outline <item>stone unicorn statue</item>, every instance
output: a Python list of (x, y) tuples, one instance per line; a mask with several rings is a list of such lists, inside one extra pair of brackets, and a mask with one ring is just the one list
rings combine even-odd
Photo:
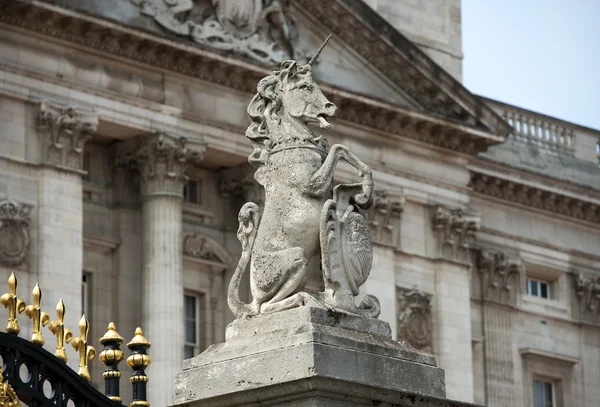
[[(242, 254), (229, 286), (228, 303), (236, 318), (274, 312), (304, 305), (325, 307), (377, 318), (380, 308), (378, 300), (372, 296), (366, 296), (359, 307), (355, 306), (354, 297), (370, 273), (372, 262), (371, 238), (363, 210), (370, 206), (373, 186), (371, 170), (344, 146), (337, 144), (328, 149), (327, 141), (310, 130), (308, 123), (319, 123), (323, 129), (331, 127), (327, 119), (335, 115), (337, 108), (323, 94), (312, 78), (312, 65), (328, 41), (329, 37), (306, 65), (301, 65), (296, 61), (284, 61), (279, 69), (260, 81), (255, 95), (247, 109), (252, 122), (245, 134), (255, 148), (248, 160), (256, 168), (255, 179), (265, 188), (265, 203), (261, 217), (256, 203), (248, 202), (240, 209), (238, 237), (242, 245)], [(320, 251), (325, 288), (324, 293), (310, 294), (303, 291), (308, 278), (307, 262)], [(357, 169), (362, 182), (355, 184), (342, 184), (332, 189), (334, 171), (340, 158)], [(242, 303), (239, 294), (239, 283), (250, 262), (250, 283), (253, 300), (250, 304)]]

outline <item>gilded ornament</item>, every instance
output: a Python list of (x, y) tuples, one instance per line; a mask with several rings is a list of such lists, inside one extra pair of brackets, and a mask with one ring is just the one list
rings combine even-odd
[(108, 326), (108, 330), (99, 342), (104, 345), (104, 349), (99, 355), (99, 359), (106, 365), (106, 369), (103, 375), (105, 382), (106, 396), (112, 400), (121, 403), (122, 399), (120, 396), (119, 381), (121, 373), (118, 369), (118, 364), (123, 360), (124, 355), (120, 348), (120, 346), (124, 340), (117, 332), (115, 324), (112, 321)]
[(18, 284), (14, 271), (8, 279), (9, 293), (3, 294), (0, 298), (0, 302), (9, 312), (8, 324), (6, 328), (6, 332), (11, 334), (18, 335), (20, 331), (19, 323), (17, 318), (19, 313), (21, 313), (25, 310), (26, 306), (25, 302), (21, 299), (17, 297), (16, 292)]
[(79, 322), (79, 326), (80, 336), (73, 338), (71, 345), (79, 354), (79, 366), (78, 375), (88, 381), (91, 379), (89, 373), (88, 363), (95, 357), (96, 353), (95, 348), (88, 344), (87, 340), (89, 331), (89, 323), (85, 314), (84, 314)]
[(66, 310), (62, 297), (58, 303), (56, 308), (56, 312), (58, 319), (53, 321), (49, 325), (49, 330), (56, 336), (57, 344), (55, 354), (56, 357), (64, 362), (68, 362), (68, 358), (66, 354), (65, 347), (71, 340), (73, 336), (71, 330), (70, 330), (64, 326), (64, 318)]
[(40, 288), (38, 282), (33, 290), (32, 295), (34, 300), (34, 304), (26, 306), (25, 313), (33, 322), (33, 331), (31, 339), (32, 342), (39, 345), (44, 345), (45, 342), (42, 333), (41, 328), (47, 325), (50, 319), (49, 315), (45, 312), (41, 311), (41, 306), (42, 292)]

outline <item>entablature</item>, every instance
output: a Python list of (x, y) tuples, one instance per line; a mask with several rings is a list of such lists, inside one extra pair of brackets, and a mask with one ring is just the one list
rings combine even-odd
[[(406, 43), (401, 47), (386, 43), (378, 33), (368, 31), (378, 46), (368, 46), (396, 53), (393, 64), (385, 69), (388, 74), (398, 73), (404, 69), (412, 70), (414, 77), (407, 78), (404, 73), (397, 79), (401, 84), (423, 83), (424, 89), (414, 94), (421, 98), (430, 97), (434, 99), (421, 102), (428, 107), (424, 112), (414, 111), (330, 86), (322, 86), (325, 93), (341, 110), (341, 119), (354, 125), (366, 126), (386, 133), (417, 140), (447, 149), (473, 155), (503, 141), (509, 129), (505, 122), (438, 67), (413, 44), (399, 34)], [(125, 59), (130, 63), (143, 64), (154, 70), (165, 70), (251, 94), (255, 92), (255, 85), (269, 70), (233, 56), (228, 56), (170, 39), (47, 3), (14, 1), (1, 6), (0, 23), (38, 33), (74, 47), (115, 59)], [(346, 9), (349, 2), (340, 1), (334, 5), (344, 10), (348, 17), (337, 22), (359, 24), (361, 19)], [(344, 41), (353, 41), (345, 37), (349, 29), (338, 25), (331, 30)], [(374, 56), (364, 54), (365, 59), (371, 60), (378, 69), (386, 67), (377, 62), (385, 55)], [(304, 1), (306, 10), (318, 14), (316, 4), (310, 1)], [(420, 61), (419, 70), (409, 66), (413, 59)], [(440, 102), (445, 114), (440, 113), (436, 107)], [(459, 93), (451, 95), (450, 88), (458, 88)], [(364, 47), (358, 43), (359, 51)]]

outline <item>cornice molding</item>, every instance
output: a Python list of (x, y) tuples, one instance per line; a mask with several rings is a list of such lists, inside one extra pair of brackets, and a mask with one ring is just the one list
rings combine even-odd
[[(256, 85), (270, 70), (230, 56), (225, 57), (219, 54), (142, 31), (65, 9), (54, 5), (37, 2), (12, 1), (0, 3), (0, 22), (31, 31), (84, 48), (149, 65), (249, 93), (255, 93)], [(476, 124), (464, 110), (457, 116), (447, 120), (447, 114), (431, 115), (427, 112), (416, 112), (330, 86), (324, 85), (322, 89), (329, 99), (339, 107), (342, 120), (379, 131), (413, 139), (447, 149), (471, 155), (484, 151), (490, 146), (504, 141), (505, 134), (494, 134), (494, 130)], [(437, 92), (436, 81), (428, 79), (424, 82), (419, 70), (410, 67), (410, 52), (406, 55), (396, 54), (384, 73), (394, 75), (400, 84), (425, 83), (419, 97), (444, 98), (443, 105), (449, 103), (454, 106), (452, 99)], [(346, 18), (340, 18), (331, 30), (345, 41), (355, 41), (341, 31), (355, 31), (354, 25), (361, 23), (357, 18), (345, 11)], [(369, 45), (373, 48), (384, 48), (391, 52), (400, 52), (371, 31), (372, 40), (377, 41), (377, 47)], [(379, 69), (385, 54), (374, 56), (364, 55)], [(320, 3), (313, 0), (298, 0), (306, 5), (307, 10), (317, 9)], [(402, 76), (405, 69), (412, 69), (419, 78)], [(344, 29), (342, 22), (350, 25)], [(426, 105), (434, 102), (420, 101)], [(332, 3), (344, 10), (340, 4)]]
[(523, 205), (548, 212), (554, 215), (560, 215), (591, 223), (596, 225), (600, 225), (600, 205), (555, 192), (546, 190), (533, 186), (487, 174), (484, 174), (471, 170), (471, 177), (469, 185), (474, 192), (506, 201)]

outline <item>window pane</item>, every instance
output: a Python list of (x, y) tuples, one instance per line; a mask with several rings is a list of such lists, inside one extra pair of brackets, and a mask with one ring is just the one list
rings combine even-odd
[(185, 318), (188, 319), (196, 319), (196, 297), (186, 295), (184, 300), (185, 314)]
[(534, 407), (547, 407), (544, 402), (544, 383), (539, 381), (534, 381)]
[(540, 296), (544, 298), (549, 298), (548, 288), (548, 284), (544, 283), (540, 283)]
[(195, 356), (195, 351), (194, 346), (186, 345), (184, 347), (184, 358), (187, 359), (191, 358)]
[(538, 296), (538, 285), (537, 281), (530, 280), (530, 294), (534, 296)]
[(545, 406), (543, 407), (553, 407), (552, 390), (552, 384), (548, 382), (547, 381), (544, 385)]
[(194, 320), (186, 320), (185, 323), (185, 342), (187, 343), (196, 344), (196, 321)]

